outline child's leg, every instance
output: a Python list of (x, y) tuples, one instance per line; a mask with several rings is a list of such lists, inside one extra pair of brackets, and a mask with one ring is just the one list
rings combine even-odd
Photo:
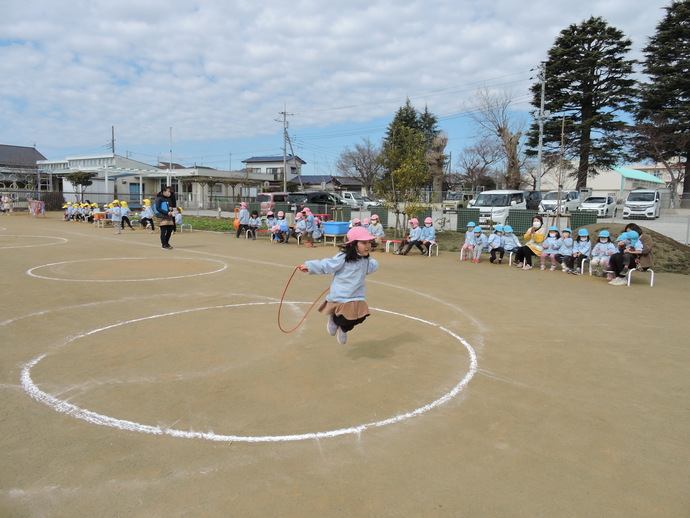
[(556, 260), (556, 254), (551, 254), (549, 255), (550, 259), (550, 263), (552, 268), (555, 269), (557, 261)]
[(339, 327), (346, 333), (350, 331), (357, 325), (362, 323), (367, 318), (366, 316), (355, 320), (349, 320), (341, 315), (335, 315), (334, 313), (333, 318), (334, 323)]
[(476, 245), (473, 249), (473, 259), (476, 261), (478, 261), (481, 255), (482, 249), (481, 247), (477, 246)]
[(548, 255), (548, 253), (544, 252), (543, 251), (540, 257), (540, 262), (541, 266), (545, 266), (546, 259)]

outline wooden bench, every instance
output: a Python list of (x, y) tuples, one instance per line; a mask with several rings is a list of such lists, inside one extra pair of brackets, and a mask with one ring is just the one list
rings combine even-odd
[(330, 241), (328, 241), (331, 237), (333, 240), (333, 246), (336, 247), (338, 238), (342, 238), (344, 244), (347, 238), (347, 234), (323, 234), (323, 241), (324, 245)]

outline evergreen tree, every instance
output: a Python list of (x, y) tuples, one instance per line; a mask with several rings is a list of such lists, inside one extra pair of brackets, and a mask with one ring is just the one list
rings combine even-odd
[[(576, 173), (578, 189), (586, 186), (588, 176), (596, 174), (596, 167), (611, 167), (623, 153), (625, 142), (623, 131), (625, 124), (619, 117), (620, 112), (629, 110), (634, 91), (634, 82), (630, 77), (635, 62), (624, 58), (630, 49), (631, 43), (620, 30), (610, 26), (600, 17), (592, 17), (578, 25), (573, 24), (561, 32), (548, 52), (546, 68), (545, 108), (551, 115), (544, 123), (544, 151), (546, 155), (560, 153), (563, 132), (564, 144), (563, 149), (571, 150), (571, 157), (580, 161)], [(538, 140), (538, 126), (534, 124), (530, 132), (528, 146), (536, 148)], [(532, 88), (534, 106), (540, 107), (541, 83), (536, 83)]]
[[(690, 8), (690, 0), (673, 1), (666, 9), (666, 15), (657, 26), (655, 35), (651, 37), (645, 49), (644, 71), (649, 77), (650, 81), (639, 85), (639, 102), (635, 117), (637, 124), (637, 132), (634, 149), (640, 158), (649, 158), (665, 164), (671, 176), (672, 181), (670, 186), (675, 197), (677, 183), (684, 176), (683, 192), (685, 205), (690, 206)], [(674, 170), (670, 161), (679, 157), (684, 160), (684, 170), (680, 175)]]

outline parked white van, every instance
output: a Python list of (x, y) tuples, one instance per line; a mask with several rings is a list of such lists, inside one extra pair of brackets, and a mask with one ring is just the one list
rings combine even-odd
[(627, 197), (624, 205), (623, 218), (626, 219), (636, 217), (654, 219), (660, 217), (661, 201), (659, 190), (645, 190), (641, 189), (631, 191)]
[(560, 203), (559, 200), (559, 191), (555, 190), (553, 191), (549, 191), (543, 198), (540, 204), (539, 211), (540, 214), (546, 214), (555, 213), (557, 209), (560, 214), (566, 214), (579, 208), (580, 200), (580, 193), (576, 190), (564, 190), (560, 192)]
[(475, 208), (479, 208), (480, 212), (479, 221), (479, 225), (488, 225), (491, 220), (495, 224), (505, 225), (508, 219), (510, 209), (526, 209), (526, 199), (524, 191), (512, 190), (494, 190), (481, 192), (475, 199), (468, 202), (468, 207)]

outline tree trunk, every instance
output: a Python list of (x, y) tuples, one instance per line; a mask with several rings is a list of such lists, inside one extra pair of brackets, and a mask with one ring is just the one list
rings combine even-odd
[(690, 208), (690, 153), (685, 156), (685, 165), (683, 185), (683, 189), (682, 198), (680, 204), (680, 208)]

